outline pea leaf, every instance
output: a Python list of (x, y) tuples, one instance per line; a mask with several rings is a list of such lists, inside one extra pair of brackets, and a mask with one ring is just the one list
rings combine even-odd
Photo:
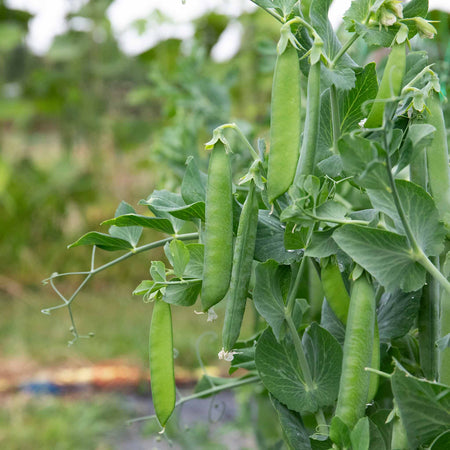
[(270, 214), (270, 212), (266, 210), (260, 210), (258, 216), (258, 220), (257, 233), (255, 245), (255, 260), (263, 262), (272, 259), (281, 264), (290, 264), (300, 259), (301, 251), (287, 251), (284, 246), (284, 236), (285, 230), (278, 219)]
[(450, 348), (450, 333), (448, 334), (447, 334), (436, 341), (436, 344), (438, 348), (441, 352), (448, 348)]
[(369, 450), (370, 438), (370, 434), (369, 421), (368, 417), (363, 417), (358, 421), (353, 429), (350, 434), (350, 439), (352, 444), (352, 448), (360, 450)]
[(278, 416), (284, 435), (286, 442), (290, 450), (300, 449), (307, 450), (311, 450), (311, 446), (309, 438), (309, 434), (305, 428), (301, 417), (298, 413), (289, 409), (281, 403), (272, 395), (270, 395), (271, 402)]
[(393, 292), (399, 287), (406, 292), (418, 290), (425, 284), (425, 269), (411, 258), (406, 237), (395, 233), (373, 228), (354, 225), (345, 225), (334, 232), (333, 238), (341, 249), (348, 254), (351, 258), (375, 277), (388, 291)]
[(172, 224), (168, 219), (156, 217), (150, 217), (142, 215), (134, 214), (125, 214), (102, 222), (102, 225), (113, 225), (119, 227), (126, 227), (136, 225), (143, 227), (149, 228), (169, 234), (175, 234)]
[(450, 422), (450, 387), (423, 379), (419, 379), (409, 374), (397, 364), (391, 379), (392, 390), (396, 401), (402, 422), (406, 432), (410, 448), (417, 448), (420, 446), (426, 446), (442, 433), (448, 431)]
[(187, 164), (186, 170), (181, 185), (181, 196), (186, 204), (190, 204), (200, 202), (205, 202), (206, 194), (206, 187), (207, 175), (200, 171), (194, 157), (190, 156), (187, 161), (186, 166)]
[(344, 324), (340, 321), (330, 306), (326, 299), (324, 299), (322, 304), (321, 317), (321, 321), (320, 325), (325, 329), (338, 341), (340, 345), (344, 346), (345, 334), (345, 328)]
[(369, 140), (356, 135), (346, 134), (338, 141), (338, 146), (345, 172), (354, 177), (354, 181), (359, 185), (366, 188), (377, 189), (382, 189), (389, 186), (389, 182), (384, 161), (378, 161), (378, 156), (375, 146)]
[(68, 246), (68, 248), (76, 247), (82, 245), (94, 245), (97, 247), (107, 251), (132, 250), (133, 248), (129, 241), (116, 237), (111, 236), (107, 234), (96, 232), (89, 232), (83, 236), (73, 243)]
[(411, 292), (407, 293), (397, 290), (392, 293), (384, 293), (381, 298), (377, 310), (377, 319), (379, 331), (380, 342), (384, 343), (388, 343), (393, 339), (399, 338), (407, 334), (415, 322), (420, 305), (421, 291)]
[(321, 82), (324, 87), (329, 87), (333, 85), (341, 91), (348, 91), (355, 87), (356, 78), (354, 70), (348, 67), (339, 67), (332, 69), (326, 68), (328, 67), (323, 67), (321, 71)]
[[(136, 247), (142, 233), (142, 226), (133, 226), (119, 227), (112, 225), (109, 229), (109, 233), (111, 236), (126, 240), (131, 244), (134, 249)], [(119, 205), (115, 213), (115, 217), (117, 217), (126, 214), (134, 214), (135, 212), (134, 208), (126, 202), (122, 201)]]
[(198, 278), (202, 278), (203, 271), (204, 251), (204, 244), (192, 243), (185, 245), (189, 253), (189, 260), (187, 264), (183, 275), (189, 277)]
[(291, 336), (288, 332), (282, 342), (278, 343), (271, 329), (266, 329), (257, 343), (255, 357), (256, 366), (262, 381), (271, 394), (291, 410), (301, 413), (314, 412), (320, 408), (333, 404), (338, 394), (342, 355), (342, 349), (336, 340), (325, 330), (314, 322), (304, 334), (302, 342), (313, 380), (314, 386), (312, 390), (306, 389), (305, 382), (302, 375)]
[(450, 429), (449, 431), (443, 432), (439, 437), (435, 439), (430, 447), (430, 450), (448, 450), (450, 447)]
[(354, 88), (340, 96), (340, 117), (341, 123), (340, 127), (342, 136), (345, 133), (358, 128), (358, 123), (367, 115), (362, 109), (363, 104), (367, 101), (375, 98), (378, 90), (377, 73), (376, 75), (375, 63), (371, 63), (366, 65), (362, 71), (357, 74)]
[[(311, 25), (312, 25), (324, 42), (324, 48), (328, 56), (333, 59), (342, 47), (334, 31), (328, 18), (328, 11), (333, 0), (315, 0), (311, 1), (310, 10)], [(357, 67), (353, 60), (346, 54), (339, 60), (337, 67)]]
[[(424, 189), (415, 184), (405, 180), (396, 180), (395, 184), (397, 188), (400, 202), (410, 225), (413, 234), (421, 249), (429, 256), (435, 256), (440, 254), (443, 249), (443, 243), (446, 232), (444, 225), (439, 220), (439, 214), (432, 198)], [(380, 211), (387, 215), (394, 221), (396, 230), (400, 234), (406, 234), (395, 204), (392, 194), (386, 190), (376, 190), (368, 189), (367, 192), (373, 206)]]
[(305, 251), (306, 256), (322, 258), (330, 256), (336, 254), (338, 247), (332, 236), (334, 230), (332, 229), (322, 231), (316, 231), (312, 234), (311, 241)]
[(429, 124), (413, 124), (409, 126), (408, 133), (399, 151), (400, 157), (397, 164), (396, 173), (398, 173), (402, 170), (412, 161), (419, 157), (424, 150), (431, 142), (434, 136), (435, 128)]
[(234, 348), (238, 353), (235, 354), (230, 366), (229, 373), (231, 375), (240, 368), (244, 369), (249, 371), (256, 370), (255, 360), (255, 356), (256, 342), (259, 337), (259, 335), (251, 338), (245, 341), (238, 341), (234, 346)]
[(254, 305), (258, 312), (267, 322), (270, 326), (278, 342), (284, 334), (285, 316), (284, 307), (285, 309), (285, 302), (284, 298), (286, 293), (283, 294), (282, 289), (283, 282), (282, 278), (290, 277), (290, 269), (286, 266), (280, 266), (275, 260), (268, 260), (267, 262), (257, 264), (255, 272), (255, 287), (253, 293), (253, 297)]
[(183, 275), (190, 258), (190, 254), (185, 243), (179, 240), (175, 239), (170, 242), (166, 251), (166, 256), (168, 257), (169, 261), (173, 267), (175, 276), (181, 278)]
[(166, 287), (163, 296), (163, 300), (168, 303), (180, 306), (192, 306), (196, 301), (200, 293), (202, 280), (198, 279), (190, 279), (180, 280), (176, 278), (166, 282)]

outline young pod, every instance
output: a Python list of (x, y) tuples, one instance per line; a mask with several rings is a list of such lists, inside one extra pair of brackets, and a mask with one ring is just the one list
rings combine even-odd
[(377, 128), (382, 126), (385, 108), (385, 100), (399, 95), (401, 91), (403, 78), (405, 73), (406, 63), (406, 43), (394, 44), (388, 58), (384, 71), (377, 95), (364, 126), (367, 128)]
[(297, 167), (295, 176), (296, 180), (300, 181), (302, 177), (307, 176), (313, 173), (319, 129), (320, 109), (320, 83), (321, 63), (320, 60), (311, 65), (308, 77), (306, 116), (302, 143), (300, 152), (300, 156)]
[(206, 311), (224, 298), (228, 290), (230, 281), (233, 254), (232, 191), (232, 181), (230, 157), (227, 153), (224, 144), (218, 140), (212, 151), (209, 164), (206, 200), (204, 243), (205, 250), (202, 289), (201, 293), (202, 309)]
[(166, 303), (161, 299), (157, 298), (154, 304), (150, 328), (149, 345), (150, 366), (151, 388), (154, 407), (157, 418), (162, 427), (164, 428), (175, 407), (176, 397), (173, 352), (173, 338), (171, 312), (170, 305)]
[(332, 257), (326, 262), (321, 261), (321, 277), (323, 292), (328, 303), (338, 319), (345, 325), (347, 322), (348, 311), (350, 302), (350, 297), (344, 284), (338, 264), (335, 257)]
[(296, 49), (288, 42), (286, 49), (277, 58), (273, 81), (271, 109), (270, 148), (268, 163), (267, 190), (270, 203), (288, 190), (293, 181), (299, 155), (301, 128), (301, 98), (299, 61)]
[(375, 297), (373, 287), (364, 273), (353, 284), (351, 293), (344, 345), (342, 370), (337, 405), (335, 414), (351, 429), (355, 426), (358, 421), (364, 414), (369, 391), (369, 373), (364, 369), (371, 366), (376, 312)]
[(248, 194), (243, 206), (239, 222), (237, 235), (234, 252), (232, 273), (230, 287), (226, 297), (226, 309), (222, 335), (223, 339), (223, 347), (226, 352), (231, 350), (239, 337), (241, 326), (246, 304), (248, 288), (250, 280), (254, 253), (258, 218), (258, 200), (254, 182), (251, 180)]

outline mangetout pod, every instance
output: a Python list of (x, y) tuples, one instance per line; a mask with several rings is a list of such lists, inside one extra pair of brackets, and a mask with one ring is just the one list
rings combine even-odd
[(278, 55), (273, 80), (271, 111), (270, 144), (270, 149), (268, 163), (268, 173), (267, 190), (269, 199), (271, 203), (288, 190), (294, 179), (299, 155), (301, 131), (301, 98), (299, 61), (297, 51), (289, 42), (284, 52)]
[(233, 252), (233, 235), (232, 188), (232, 178), (230, 157), (227, 153), (224, 145), (221, 141), (217, 141), (212, 150), (209, 164), (206, 200), (204, 246), (205, 246), (203, 277), (201, 299), (203, 312), (207, 310), (223, 299), (228, 291), (231, 275)]

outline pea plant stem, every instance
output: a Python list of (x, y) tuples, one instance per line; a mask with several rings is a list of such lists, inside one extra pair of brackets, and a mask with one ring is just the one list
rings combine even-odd
[(430, 260), (425, 254), (418, 244), (414, 236), (410, 225), (400, 201), (392, 171), (389, 155), (386, 156), (386, 166), (395, 205), (405, 231), (408, 242), (410, 246), (410, 250), (412, 251), (414, 259), (428, 271), (432, 277), (436, 279), (447, 292), (450, 293), (450, 283), (439, 270)]
[[(205, 396), (216, 394), (222, 391), (261, 381), (260, 380), (259, 376), (251, 376), (246, 378), (233, 382), (218, 386), (184, 397), (177, 401), (175, 407), (177, 407), (189, 401), (201, 398)], [(140, 417), (127, 421), (128, 425), (129, 424), (156, 418), (156, 415), (149, 415)]]
[(235, 131), (244, 143), (247, 148), (255, 161), (260, 160), (260, 158), (258, 154), (254, 148), (240, 129), (235, 123), (228, 123), (220, 126), (219, 129), (231, 129)]
[(332, 118), (333, 140), (333, 152), (337, 154), (338, 152), (338, 140), (340, 136), (340, 121), (339, 106), (336, 86), (333, 84), (330, 89), (330, 98)]
[(358, 38), (359, 36), (358, 34), (354, 33), (349, 39), (341, 48), (336, 55), (332, 60), (330, 64), (330, 69), (333, 69), (341, 58), (349, 49)]

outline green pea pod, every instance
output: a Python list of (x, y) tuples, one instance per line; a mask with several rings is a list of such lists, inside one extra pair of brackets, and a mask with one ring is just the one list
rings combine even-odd
[(154, 304), (150, 329), (149, 345), (150, 349), (150, 369), (152, 397), (156, 415), (158, 420), (162, 427), (164, 428), (175, 407), (176, 397), (173, 352), (173, 343), (172, 322), (170, 305), (166, 303), (161, 299), (157, 298)]
[[(375, 316), (374, 335), (372, 353), (372, 357), (370, 367), (379, 371), (380, 367), (380, 349), (379, 330), (377, 321)], [(379, 382), (379, 375), (372, 372), (369, 376), (369, 388), (368, 392), (367, 403), (371, 403), (375, 397), (378, 390)]]
[(347, 322), (348, 311), (350, 302), (350, 297), (344, 284), (340, 270), (337, 261), (335, 257), (331, 257), (328, 261), (324, 260), (321, 261), (321, 278), (323, 290), (328, 303), (338, 319), (345, 325)]
[(289, 42), (284, 52), (278, 55), (273, 80), (271, 114), (270, 143), (270, 150), (268, 164), (268, 173), (267, 190), (270, 203), (288, 190), (293, 181), (299, 155), (301, 128), (301, 97), (299, 61), (296, 49)]
[(450, 227), (450, 187), (449, 156), (446, 132), (446, 128), (438, 94), (433, 94), (428, 100), (427, 105), (429, 112), (426, 122), (435, 127), (436, 129), (433, 139), (430, 145), (426, 150), (427, 160), (428, 178), (430, 190), (439, 212), (442, 220)]
[(233, 260), (233, 265), (230, 288), (227, 295), (227, 303), (222, 335), (223, 339), (223, 347), (225, 351), (231, 351), (239, 336), (246, 304), (248, 288), (252, 269), (252, 262), (254, 254), (258, 216), (258, 204), (257, 195), (255, 191), (255, 184), (251, 180), (249, 192), (245, 201), (243, 207), (239, 222)]
[(306, 112), (306, 117), (299, 161), (297, 166), (295, 178), (297, 182), (303, 177), (312, 174), (314, 170), (315, 157), (319, 130), (320, 106), (320, 83), (321, 63), (320, 60), (312, 65), (308, 77), (307, 99)]
[(218, 141), (212, 151), (209, 164), (206, 200), (204, 247), (204, 260), (203, 279), (201, 297), (203, 311), (206, 311), (223, 299), (228, 290), (230, 281), (233, 254), (232, 191), (231, 161), (222, 142)]
[(399, 96), (401, 91), (402, 83), (405, 72), (406, 64), (406, 43), (401, 44), (394, 44), (388, 58), (380, 85), (378, 91), (375, 102), (373, 104), (365, 124), (365, 128), (377, 128), (382, 126), (386, 102), (383, 101), (393, 97)]
[(349, 310), (344, 345), (342, 370), (337, 405), (335, 414), (351, 429), (355, 426), (359, 419), (364, 415), (369, 389), (369, 374), (364, 368), (371, 366), (374, 335), (375, 318), (376, 312), (375, 297), (372, 285), (364, 273), (354, 282), (351, 293)]

